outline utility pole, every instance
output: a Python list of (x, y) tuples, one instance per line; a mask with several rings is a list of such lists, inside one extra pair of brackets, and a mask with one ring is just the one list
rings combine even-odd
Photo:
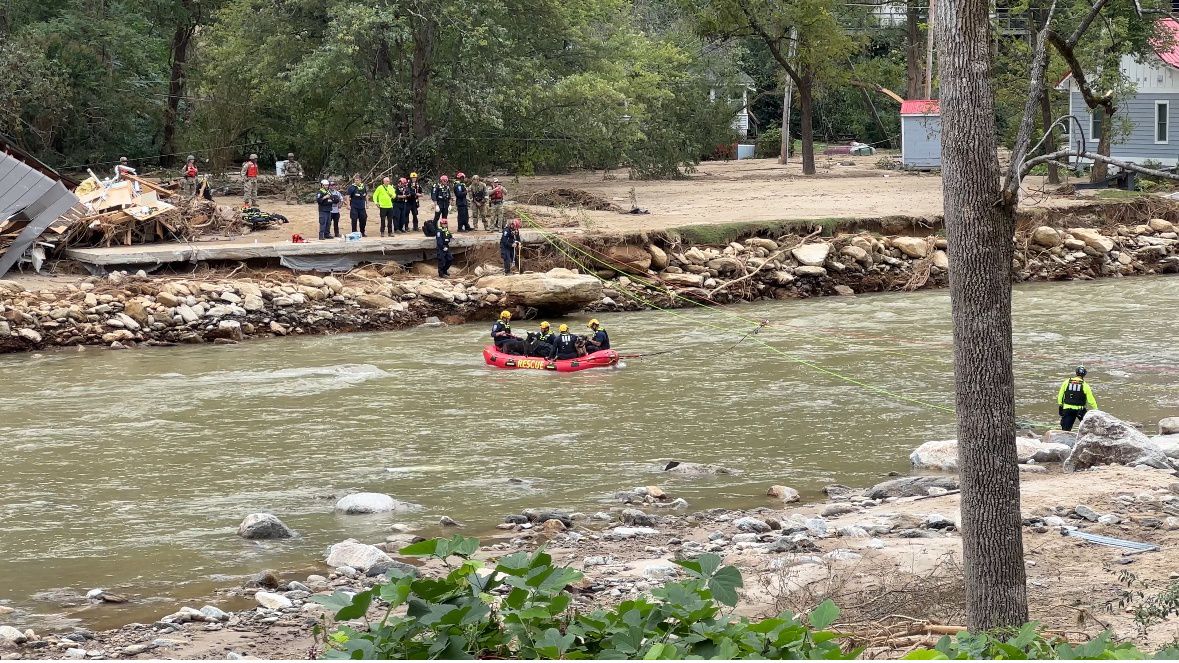
[[(779, 163), (784, 164), (788, 163), (791, 143), (790, 130), (793, 84), (793, 80), (788, 74), (785, 75), (781, 135), (781, 147)], [(792, 63), (796, 55), (798, 36), (797, 27), (792, 27), (790, 34), (790, 43), (788, 47), (788, 58)]]
[(937, 0), (930, 0), (928, 10), (927, 45), (925, 75), (924, 99), (932, 99), (932, 76), (933, 66), (934, 44), (935, 6)]

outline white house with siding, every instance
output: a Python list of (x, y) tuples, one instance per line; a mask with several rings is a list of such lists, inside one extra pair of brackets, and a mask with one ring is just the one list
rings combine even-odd
[[(1129, 135), (1116, 136), (1109, 155), (1118, 159), (1139, 163), (1149, 160), (1172, 166), (1179, 164), (1179, 82), (1179, 20), (1165, 17), (1161, 23), (1176, 37), (1169, 49), (1161, 49), (1139, 61), (1132, 57), (1123, 57), (1120, 65), (1122, 71), (1135, 86), (1138, 93), (1119, 102), (1114, 119), (1127, 118), (1132, 126)], [(1069, 113), (1082, 123), (1081, 131), (1071, 122), (1069, 132), (1069, 145), (1076, 146), (1084, 138), (1089, 150), (1096, 150), (1101, 132), (1102, 115), (1100, 111), (1090, 112), (1078, 87), (1070, 73), (1056, 88), (1069, 92)]]

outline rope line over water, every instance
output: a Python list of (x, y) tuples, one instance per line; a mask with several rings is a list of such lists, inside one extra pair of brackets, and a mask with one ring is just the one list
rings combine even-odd
[[(838, 380), (861, 388), (887, 398), (947, 414), (955, 415), (954, 408), (918, 398), (910, 397), (857, 379), (775, 347), (756, 335), (764, 328), (770, 326), (770, 320), (757, 320), (726, 309), (714, 300), (709, 304), (678, 294), (660, 282), (629, 274), (627, 278), (659, 291), (673, 300), (682, 301), (705, 310), (757, 326), (724, 352), (728, 352), (747, 339), (751, 339), (770, 351), (787, 360)], [(591, 255), (598, 252), (587, 249), (547, 231), (532, 219), (530, 215), (521, 210), (519, 214), (531, 228), (539, 232), (546, 241), (586, 273), (615, 290), (652, 309), (721, 331), (728, 333), (735, 330), (707, 322), (691, 320), (673, 309), (662, 307), (618, 284), (609, 284), (592, 269), (565, 249), (564, 245), (593, 262), (611, 270), (613, 266), (601, 255)], [(1056, 424), (1024, 419), (1016, 417), (1015, 422), (1022, 426), (1030, 427), (1055, 428)]]

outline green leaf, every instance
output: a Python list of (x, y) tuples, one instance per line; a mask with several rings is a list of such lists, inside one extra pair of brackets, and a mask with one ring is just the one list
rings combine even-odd
[(839, 609), (832, 600), (828, 598), (811, 611), (808, 617), (809, 622), (813, 629), (824, 630), (833, 623), (839, 617)]
[(353, 597), (350, 593), (337, 590), (330, 595), (314, 595), (309, 599), (313, 602), (324, 606), (333, 613), (335, 613), (344, 608), (351, 605)]
[(680, 658), (678, 650), (674, 645), (666, 643), (656, 643), (649, 649), (643, 657), (644, 660), (675, 660)]
[(392, 583), (379, 586), (379, 597), (384, 601), (393, 607), (397, 607), (403, 604), (408, 598), (411, 592), (412, 580), (407, 577), (396, 583)]
[(373, 595), (373, 590), (366, 590), (355, 595), (349, 605), (339, 610), (335, 616), (337, 620), (345, 621), (360, 618), (366, 615), (372, 601)]
[(536, 651), (540, 656), (551, 659), (560, 659), (573, 643), (575, 639), (573, 635), (563, 635), (555, 628), (549, 628), (543, 634), (535, 643), (535, 647)]
[(730, 607), (736, 606), (739, 599), (736, 589), (743, 586), (743, 581), (739, 570), (732, 566), (727, 566), (713, 572), (708, 580), (708, 589), (719, 602)]
[(903, 656), (903, 660), (947, 660), (948, 656), (940, 651), (929, 649), (917, 649)]
[(444, 541), (440, 539), (430, 539), (407, 545), (399, 550), (399, 554), (405, 556), (434, 556), (440, 551), (440, 546), (444, 546)]

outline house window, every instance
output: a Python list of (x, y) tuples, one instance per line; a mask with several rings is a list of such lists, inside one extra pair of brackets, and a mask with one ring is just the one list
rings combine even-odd
[(1155, 101), (1155, 143), (1168, 143), (1169, 117), (1169, 101)]
[(1103, 111), (1098, 109), (1091, 110), (1089, 138), (1090, 142), (1099, 142), (1102, 130)]

